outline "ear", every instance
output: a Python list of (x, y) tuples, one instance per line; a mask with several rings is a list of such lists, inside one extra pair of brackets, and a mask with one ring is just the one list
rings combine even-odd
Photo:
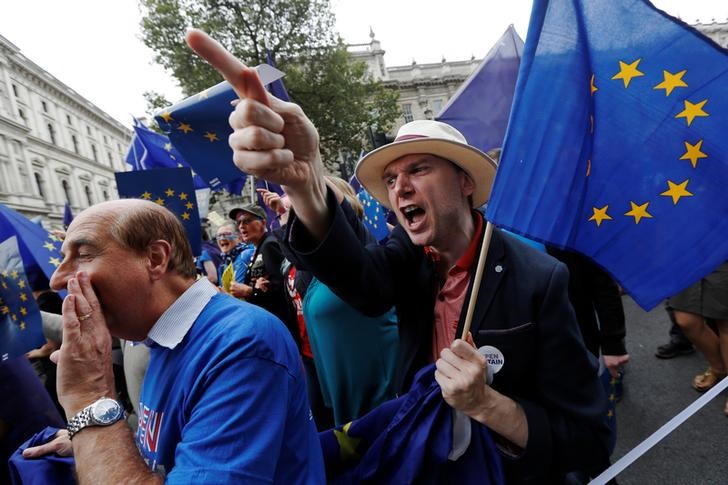
[(466, 197), (470, 196), (474, 193), (475, 185), (473, 179), (463, 170), (459, 170), (459, 180), (462, 194)]
[(159, 280), (167, 271), (171, 257), (171, 246), (169, 242), (164, 240), (157, 240), (150, 243), (146, 252), (148, 269), (151, 280)]

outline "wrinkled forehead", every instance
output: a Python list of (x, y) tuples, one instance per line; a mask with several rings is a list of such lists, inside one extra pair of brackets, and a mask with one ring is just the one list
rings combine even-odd
[(71, 248), (77, 247), (81, 245), (90, 245), (100, 247), (108, 244), (112, 239), (110, 228), (110, 221), (100, 213), (93, 211), (84, 211), (75, 218), (69, 226), (61, 249), (64, 252)]
[(433, 154), (423, 153), (418, 154), (409, 154), (398, 158), (386, 165), (383, 171), (382, 178), (385, 178), (399, 172), (404, 171), (413, 166), (423, 162), (429, 162), (437, 164), (445, 164), (458, 167), (450, 161)]

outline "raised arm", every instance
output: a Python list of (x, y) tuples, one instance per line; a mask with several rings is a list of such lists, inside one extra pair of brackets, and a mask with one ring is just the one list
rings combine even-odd
[(266, 92), (255, 70), (244, 65), (216, 41), (200, 30), (190, 29), (187, 34), (187, 44), (199, 55), (213, 66), (231, 85), (241, 99), (229, 119), (233, 132), (228, 141), (234, 153), (234, 164), (243, 171), (283, 186), (299, 219), (315, 239), (322, 239), (329, 225), (331, 217), (326, 204), (326, 187), (317, 131), (298, 105), (279, 100)]

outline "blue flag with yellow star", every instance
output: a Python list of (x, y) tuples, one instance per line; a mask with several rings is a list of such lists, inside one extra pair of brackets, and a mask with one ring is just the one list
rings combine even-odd
[(25, 274), (23, 261), (21, 257), (17, 237), (13, 236), (0, 243), (0, 361), (19, 356), (35, 348), (42, 346), (45, 342), (42, 330), (42, 322), (39, 309), (32, 295), (32, 290)]
[[(239, 98), (226, 80), (214, 86), (187, 98), (157, 114), (155, 119), (162, 130), (169, 135), (172, 143), (179, 151), (192, 168), (215, 190), (225, 187), (229, 192), (240, 195), (244, 186), (246, 175), (237, 168), (233, 162), (233, 153), (228, 143), (228, 137), (233, 132), (227, 120), (233, 109), (231, 102)], [(256, 68), (264, 85), (280, 78), (284, 74), (268, 64), (264, 64)]]
[(119, 172), (115, 173), (118, 192), (121, 198), (137, 198), (151, 201), (168, 209), (175, 214), (182, 223), (186, 231), (194, 256), (200, 255), (201, 249), (201, 227), (190, 168), (171, 168), (126, 172)]
[(47, 289), (49, 281), (57, 266), (61, 264), (62, 258), (60, 252), (61, 240), (24, 216), (0, 203), (0, 241), (4, 241), (10, 237), (17, 236), (17, 241), (26, 276), (32, 288), (36, 290)]
[(641, 307), (648, 309), (700, 279), (728, 259), (728, 197), (724, 196), (728, 180), (728, 95), (728, 52), (684, 23), (665, 14), (644, 0), (535, 0), (501, 160), (486, 215), (495, 224), (537, 240), (581, 252), (608, 270)]
[[(134, 135), (126, 157), (126, 163), (132, 166), (132, 170), (146, 170), (160, 168), (183, 168), (189, 166), (182, 156), (172, 144), (169, 138), (150, 129), (134, 117)], [(194, 185), (195, 189), (202, 189), (210, 187), (198, 175), (193, 174)]]
[(365, 226), (378, 242), (384, 241), (389, 235), (389, 230), (387, 225), (387, 221), (390, 211), (383, 206), (367, 192), (359, 182), (356, 176), (352, 176), (349, 183), (357, 194), (357, 197), (362, 204), (364, 209), (364, 214), (363, 221)]

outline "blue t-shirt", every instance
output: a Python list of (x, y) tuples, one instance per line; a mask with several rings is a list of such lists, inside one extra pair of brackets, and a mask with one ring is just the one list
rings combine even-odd
[[(255, 245), (248, 243), (240, 243), (245, 245), (232, 262), (234, 277), (234, 281), (238, 283), (243, 283), (247, 274), (248, 265), (252, 258), (255, 252)], [(224, 262), (218, 267), (218, 286), (222, 286), (221, 277), (227, 266)]]
[(304, 374), (297, 350), (284, 325), (267, 311), (219, 293), (211, 298), (182, 341), (172, 350), (152, 343), (150, 360), (140, 399), (139, 426), (136, 437), (140, 452), (150, 468), (165, 473), (167, 483), (325, 483), (325, 478), (319, 441), (307, 399)]

